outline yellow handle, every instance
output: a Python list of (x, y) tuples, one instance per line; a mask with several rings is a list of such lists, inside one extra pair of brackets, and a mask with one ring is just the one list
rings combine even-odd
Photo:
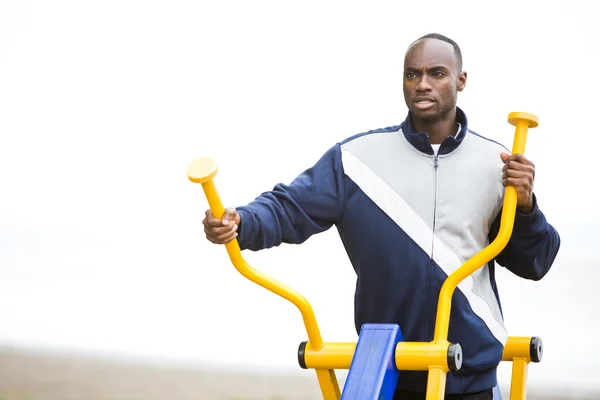
[[(274, 279), (254, 269), (243, 259), (238, 241), (235, 239), (225, 244), (225, 246), (231, 261), (236, 269), (245, 277), (261, 286), (293, 303), (299, 310), (303, 318), (309, 340), (308, 347), (317, 350), (322, 349), (324, 345), (315, 315), (309, 303), (302, 295)], [(187, 174), (190, 181), (201, 184), (213, 215), (217, 218), (221, 218), (225, 211), (213, 181), (218, 171), (215, 161), (209, 158), (202, 158), (190, 164), (187, 170)], [(336, 376), (333, 370), (316, 370), (317, 376), (325, 400), (338, 400), (341, 395)]]
[[(494, 241), (466, 262), (446, 279), (440, 292), (434, 337), (434, 341), (447, 341), (452, 296), (455, 289), (460, 282), (498, 255), (502, 251), (509, 241), (514, 224), (514, 219), (516, 211), (517, 197), (516, 189), (511, 186), (506, 187), (499, 231)], [(519, 112), (509, 114), (508, 122), (516, 126), (512, 154), (524, 154), (527, 135), (529, 127), (535, 127), (539, 124), (537, 117), (531, 114)]]
[[(513, 186), (506, 187), (499, 231), (494, 241), (466, 262), (446, 279), (440, 291), (433, 342), (443, 343), (447, 342), (450, 316), (452, 295), (459, 283), (498, 255), (507, 245), (513, 230), (517, 201), (517, 192)], [(538, 126), (538, 118), (532, 114), (520, 112), (513, 112), (508, 115), (508, 122), (515, 126), (515, 132), (512, 154), (524, 154), (528, 128), (534, 128)], [(440, 373), (438, 369), (430, 369), (428, 379), (433, 383), (427, 387), (427, 400), (436, 400), (441, 397), (436, 391), (439, 387)]]

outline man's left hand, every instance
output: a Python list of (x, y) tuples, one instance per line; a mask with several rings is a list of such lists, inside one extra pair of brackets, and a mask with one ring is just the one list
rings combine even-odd
[(520, 213), (529, 214), (533, 209), (533, 188), (535, 173), (535, 167), (533, 163), (524, 156), (520, 154), (516, 154), (510, 155), (506, 153), (501, 153), (500, 157), (505, 164), (503, 168), (502, 182), (504, 186), (511, 186), (515, 187), (517, 194), (517, 209)]

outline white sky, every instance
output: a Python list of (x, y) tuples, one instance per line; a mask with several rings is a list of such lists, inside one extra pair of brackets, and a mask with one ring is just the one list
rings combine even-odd
[[(600, 251), (596, 243), (600, 212), (595, 203), (598, 97), (598, 28), (591, 1), (506, 1), (491, 3), (458, 1), (401, 2), (153, 1), (1, 1), (0, 12), (0, 344), (45, 346), (126, 355), (297, 369), (296, 347), (306, 336), (300, 315), (290, 304), (246, 280), (230, 265), (225, 250), (204, 240), (201, 222), (207, 205), (201, 187), (188, 181), (185, 172), (191, 161), (204, 156), (214, 157), (220, 169), (215, 181), (225, 206), (243, 205), (278, 182), (289, 182), (336, 142), (358, 132), (400, 123), (405, 117), (401, 73), (404, 50), (417, 37), (433, 31), (453, 37), (462, 47), (469, 83), (458, 99), (475, 131), (511, 146), (514, 128), (505, 121), (510, 111), (526, 111), (540, 116), (540, 126), (530, 132), (526, 154), (537, 166), (536, 190), (541, 208), (562, 235), (562, 249), (551, 273), (541, 282), (526, 282), (502, 271), (498, 278), (509, 335), (540, 335), (546, 345), (544, 361), (530, 367), (530, 384), (599, 385), (593, 372), (600, 350), (591, 344), (600, 334), (597, 282)], [(246, 261), (304, 294), (314, 308), (325, 341), (353, 341), (353, 272), (333, 229), (299, 246), (286, 246), (258, 253), (245, 253)], [(503, 367), (501, 377), (506, 381), (511, 369)]]

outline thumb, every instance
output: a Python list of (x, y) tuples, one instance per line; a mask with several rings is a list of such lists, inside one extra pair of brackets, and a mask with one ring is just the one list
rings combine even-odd
[(222, 218), (222, 224), (224, 225), (228, 225), (232, 219), (234, 219), (237, 214), (236, 210), (233, 208), (226, 208)]
[(502, 152), (500, 155), (500, 157), (504, 163), (507, 159), (508, 159), (510, 155), (508, 153)]

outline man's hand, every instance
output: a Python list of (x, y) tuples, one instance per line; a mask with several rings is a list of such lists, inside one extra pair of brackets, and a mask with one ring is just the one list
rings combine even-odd
[(238, 236), (237, 229), (240, 222), (240, 216), (234, 208), (227, 208), (221, 219), (216, 219), (209, 209), (205, 212), (206, 216), (203, 222), (206, 238), (211, 242), (217, 244), (224, 244), (229, 242)]
[(518, 154), (510, 155), (506, 153), (501, 153), (500, 157), (505, 164), (503, 168), (502, 182), (504, 186), (514, 186), (517, 193), (517, 209), (520, 213), (529, 214), (533, 209), (533, 188), (535, 173), (535, 167), (533, 163), (522, 155)]

